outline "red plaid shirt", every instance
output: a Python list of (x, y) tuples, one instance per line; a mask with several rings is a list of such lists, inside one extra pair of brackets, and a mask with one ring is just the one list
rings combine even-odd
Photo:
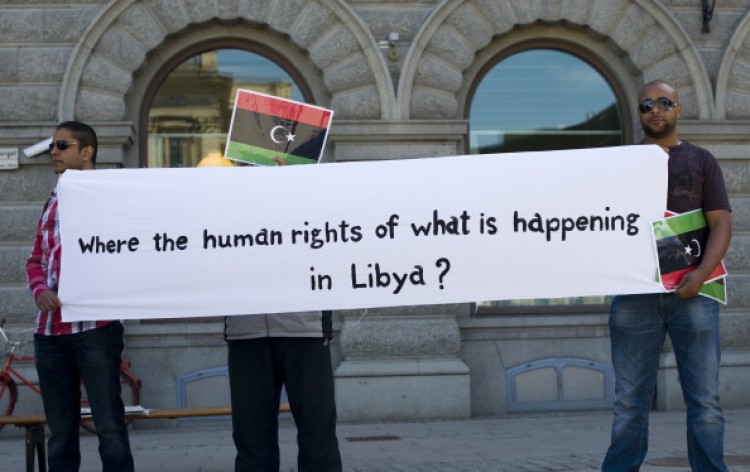
[[(61, 259), (61, 247), (59, 230), (58, 207), (57, 194), (54, 190), (46, 203), (37, 227), (34, 244), (26, 264), (28, 286), (32, 293), (35, 300), (46, 290), (58, 290)], [(60, 309), (52, 311), (39, 311), (36, 318), (36, 333), (42, 335), (61, 335), (78, 333), (105, 326), (112, 321), (105, 321), (63, 322)]]

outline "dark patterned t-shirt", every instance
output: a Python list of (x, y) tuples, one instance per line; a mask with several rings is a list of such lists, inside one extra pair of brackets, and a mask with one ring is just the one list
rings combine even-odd
[(714, 156), (708, 151), (698, 146), (683, 141), (669, 150), (668, 173), (668, 188), (667, 209), (676, 213), (682, 213), (702, 208), (704, 212), (723, 209), (731, 211), (722, 172)]

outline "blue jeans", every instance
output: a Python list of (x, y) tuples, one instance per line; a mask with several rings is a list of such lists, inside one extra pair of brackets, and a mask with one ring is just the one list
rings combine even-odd
[(602, 466), (602, 472), (637, 472), (647, 454), (649, 409), (654, 396), (660, 355), (667, 333), (672, 341), (684, 400), (687, 408), (687, 439), (688, 455), (692, 470), (697, 472), (728, 471), (723, 460), (724, 420), (719, 403), (718, 390), (720, 358), (719, 309), (717, 302), (701, 296), (684, 300), (673, 294), (620, 295), (613, 300), (609, 319), (612, 357), (616, 378), (616, 397), (611, 442)]
[(80, 398), (80, 382), (82, 378), (87, 391), (93, 418), (99, 440), (99, 450), (104, 472), (132, 472), (134, 467), (127, 430), (124, 420), (124, 408), (120, 395), (119, 369), (123, 347), (123, 327), (118, 321), (101, 328), (71, 335), (50, 336), (36, 335), (34, 339), (36, 362), (45, 413), (50, 433), (47, 445), (49, 472), (75, 472), (79, 470), (81, 458), (79, 444)]

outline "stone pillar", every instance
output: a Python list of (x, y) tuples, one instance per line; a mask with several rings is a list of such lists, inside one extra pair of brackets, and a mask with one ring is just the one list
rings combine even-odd
[(340, 339), (342, 360), (335, 372), (336, 398), (339, 417), (342, 421), (409, 420), (443, 418), (468, 418), (471, 412), (469, 367), (458, 357), (461, 341), (456, 316), (463, 310), (468, 310), (468, 305), (430, 305), (343, 312)]

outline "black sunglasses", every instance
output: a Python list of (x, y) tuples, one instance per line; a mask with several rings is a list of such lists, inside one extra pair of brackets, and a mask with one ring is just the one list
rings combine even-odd
[(74, 145), (79, 143), (75, 142), (68, 142), (64, 140), (59, 140), (57, 141), (53, 141), (53, 142), (49, 144), (49, 151), (51, 152), (54, 148), (55, 147), (60, 150), (62, 151), (66, 150), (69, 146)]
[(655, 100), (650, 99), (646, 99), (642, 101), (639, 105), (639, 111), (643, 114), (651, 112), (655, 107), (662, 111), (668, 111), (674, 108), (678, 103), (670, 100), (670, 99), (662, 97)]

